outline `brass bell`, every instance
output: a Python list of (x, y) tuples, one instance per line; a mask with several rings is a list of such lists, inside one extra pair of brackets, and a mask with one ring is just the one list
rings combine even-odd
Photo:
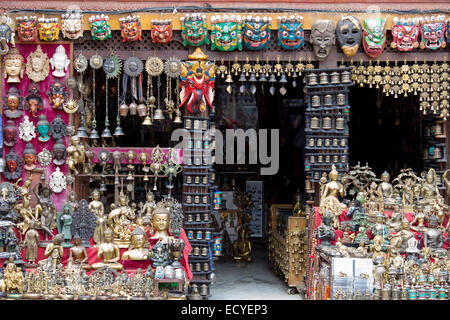
[(107, 190), (106, 186), (104, 182), (102, 182), (100, 186), (100, 187), (99, 191), (104, 192), (108, 191)]
[(124, 116), (123, 117), (128, 115), (129, 109), (128, 105), (124, 103), (119, 107), (119, 112), (120, 116)]
[(177, 108), (176, 112), (176, 116), (173, 122), (173, 123), (177, 123), (178, 124), (183, 122), (181, 117), (181, 113)]
[(98, 134), (98, 131), (96, 129), (92, 129), (90, 135), (89, 134), (89, 139), (98, 139), (100, 138)]
[(115, 131), (113, 135), (116, 136), (120, 136), (124, 135), (123, 129), (119, 126), (121, 125), (117, 125), (117, 128), (116, 126)]
[(152, 121), (150, 116), (148, 115), (147, 114), (143, 122), (142, 121), (142, 125), (144, 125), (148, 126), (152, 125)]
[(136, 115), (137, 113), (137, 104), (133, 102), (129, 104), (129, 111), (130, 115)]
[(233, 83), (233, 80), (231, 75), (229, 74), (228, 74), (225, 81), (227, 83)]
[(163, 112), (163, 111), (159, 108), (155, 110), (155, 113), (153, 118), (155, 119), (153, 120), (164, 120), (165, 118)]
[(309, 72), (307, 79), (308, 77), (308, 85), (316, 85), (318, 84), (317, 79), (317, 74), (313, 72), (311, 72), (310, 74)]
[(142, 103), (137, 106), (137, 112), (140, 117), (145, 117), (147, 113), (147, 110), (146, 105), (145, 105)]
[(107, 126), (103, 131), (101, 135), (102, 138), (110, 138), (112, 137), (111, 132)]
[(86, 128), (84, 126), (80, 126), (77, 130), (77, 132), (76, 136), (79, 138), (89, 138), (88, 134), (87, 136)]

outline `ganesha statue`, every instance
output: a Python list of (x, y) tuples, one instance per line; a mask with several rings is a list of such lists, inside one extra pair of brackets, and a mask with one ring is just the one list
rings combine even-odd
[(6, 15), (2, 15), (0, 18), (0, 55), (4, 55), (8, 53), (9, 49), (9, 44), (11, 44), (14, 48), (15, 44), (15, 25), (14, 20), (10, 17)]
[(244, 20), (243, 27), (243, 39), (244, 47), (248, 50), (263, 50), (268, 48), (270, 43), (270, 29), (271, 17), (262, 17), (256, 16), (257, 17), (247, 16), (242, 19)]
[(436, 50), (440, 48), (446, 48), (446, 43), (444, 38), (446, 27), (444, 20), (444, 16), (432, 16), (431, 18), (427, 17), (425, 19), (421, 18), (420, 21), (420, 30), (421, 38), (420, 47), (423, 51), (423, 49)]
[(67, 13), (62, 15), (61, 22), (61, 31), (64, 37), (73, 40), (81, 38), (83, 35), (84, 30), (83, 25), (83, 18), (82, 14), (78, 13)]
[(284, 49), (289, 50), (294, 50), (304, 45), (303, 17), (299, 15), (296, 16), (292, 15), (290, 17), (282, 16), (278, 16), (278, 30), (277, 34), (278, 40), (278, 46)]
[(45, 41), (52, 41), (59, 40), (59, 33), (60, 29), (59, 20), (58, 18), (39, 18), (38, 21), (38, 28), (40, 40)]
[(241, 16), (230, 16), (226, 15), (222, 16), (217, 15), (211, 17), (211, 50), (228, 51), (232, 51), (237, 49), (242, 51), (242, 31)]
[(183, 45), (196, 46), (196, 47), (200, 46), (204, 44), (209, 44), (207, 24), (207, 19), (206, 15), (201, 15), (197, 13), (190, 14), (192, 15), (187, 14), (183, 17), (180, 18), (181, 26), (181, 36), (183, 41)]
[(21, 42), (28, 42), (28, 43), (37, 41), (38, 35), (37, 17), (35, 16), (29, 16), (31, 17), (25, 16), (23, 17), (21, 16), (17, 17), (16, 18), (16, 24), (18, 37)]
[(141, 19), (139, 15), (137, 16), (129, 16), (120, 18), (119, 20), (121, 32), (122, 42), (131, 42), (142, 41), (142, 34)]
[(416, 18), (412, 19), (408, 18), (408, 19), (403, 18), (399, 19), (396, 16), (393, 21), (392, 32), (393, 40), (391, 43), (391, 48), (396, 49), (403, 52), (411, 51), (414, 49), (419, 47), (418, 36), (419, 38), (419, 20)]
[(185, 105), (189, 113), (193, 114), (197, 114), (205, 111), (208, 106), (213, 110), (214, 89), (215, 71), (215, 63), (205, 60), (209, 57), (203, 53), (199, 47), (194, 52), (194, 53), (188, 56), (189, 60), (181, 64), (181, 72), (180, 76), (181, 80), (180, 84), (181, 88), (180, 97), (181, 101), (179, 108)]
[(386, 42), (386, 19), (376, 18), (368, 18), (364, 19), (363, 40), (363, 47), (366, 54), (367, 55), (372, 58), (376, 58), (383, 52)]
[(25, 99), (24, 109), (31, 112), (32, 117), (37, 117), (37, 111), (42, 111), (44, 107), (42, 98), (41, 97), (41, 91), (40, 86), (36, 83), (31, 83), (28, 88), (28, 94)]
[(67, 101), (68, 97), (68, 93), (66, 88), (64, 84), (58, 81), (57, 81), (50, 85), (49, 91), (48, 89), (47, 94), (49, 98), (50, 103), (52, 104), (54, 109), (58, 109), (64, 105), (65, 101)]
[(101, 41), (106, 40), (111, 38), (111, 29), (109, 20), (109, 16), (106, 16), (102, 14), (101, 15), (91, 16), (89, 19), (90, 28), (92, 37), (95, 40), (99, 40)]
[(152, 20), (151, 23), (151, 39), (152, 43), (164, 44), (168, 43), (173, 40), (172, 39), (173, 34), (172, 21), (171, 19), (167, 19), (163, 20)]

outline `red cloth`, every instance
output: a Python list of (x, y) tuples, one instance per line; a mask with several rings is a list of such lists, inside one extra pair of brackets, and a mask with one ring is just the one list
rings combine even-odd
[[(335, 230), (335, 241), (329, 241), (333, 245), (343, 237), (343, 230)], [(315, 207), (316, 221), (316, 230), (320, 226), (321, 222), (321, 217), (319, 213), (319, 207)], [(450, 246), (449, 241), (449, 236), (448, 232), (443, 234), (444, 240), (443, 248), (447, 250)], [(343, 210), (341, 215), (338, 218), (339, 222), (344, 221), (351, 220), (351, 218), (347, 218), (346, 213), (347, 215), (347, 210)], [(414, 219), (412, 213), (406, 211), (405, 216), (411, 223)], [(414, 232), (416, 240), (421, 240), (420, 238), (421, 234), (417, 232)], [(383, 213), (390, 218), (392, 215), (392, 211), (386, 211)], [(366, 232), (370, 240), (374, 237), (369, 230)], [(444, 220), (444, 225), (446, 225), (449, 219), (447, 214)], [(354, 232), (356, 236), (358, 232), (348, 231), (349, 235), (353, 234)], [(322, 240), (318, 240), (318, 244), (319, 246)], [(428, 222), (425, 222), (426, 227)], [(423, 238), (422, 243), (421, 248), (423, 245)]]
[[(185, 247), (183, 251), (183, 257), (180, 262), (184, 268), (187, 277), (189, 281), (193, 278), (193, 274), (189, 268), (188, 260), (188, 256), (192, 249), (188, 239), (185, 232), (183, 228), (181, 230), (180, 239), (184, 240), (185, 244)], [(102, 260), (97, 258), (97, 248), (95, 247), (95, 243), (91, 237), (90, 241), (91, 247), (85, 248), (88, 256), (88, 263), (91, 265), (97, 262), (101, 262)], [(45, 247), (38, 247), (37, 254), (37, 262), (46, 258), (44, 254), (45, 250)], [(137, 264), (128, 263), (129, 267), (124, 269), (129, 273), (133, 273), (136, 269), (143, 267)], [(65, 267), (68, 261), (70, 248), (64, 248), (64, 253), (62, 263)], [(24, 247), (21, 252), (22, 259), (25, 261), (26, 254), (26, 250)], [(45, 236), (41, 230), (38, 230), (41, 240), (45, 240)], [(150, 239), (150, 248), (153, 248), (154, 244), (156, 244), (156, 241)], [(121, 257), (124, 252), (128, 250), (127, 248), (121, 248), (120, 251)], [(4, 264), (5, 259), (0, 259), (0, 263)], [(123, 260), (119, 260), (119, 263), (126, 265)], [(53, 234), (57, 234), (57, 229), (53, 230)], [(19, 235), (16, 229), (16, 233), (19, 239), (22, 240)], [(149, 260), (145, 268), (150, 264)]]
[[(52, 74), (51, 67), (50, 72), (46, 79), (38, 83), (41, 90), (40, 95), (43, 101), (44, 106), (43, 111), (37, 111), (37, 117), (33, 118), (30, 111), (26, 111), (22, 109), (23, 116), (16, 119), (10, 119), (15, 121), (17, 129), (22, 121), (24, 116), (27, 115), (30, 121), (36, 126), (39, 115), (44, 114), (49, 123), (59, 114), (66, 124), (69, 125), (69, 115), (64, 111), (62, 107), (58, 109), (54, 109), (49, 100), (46, 94), (47, 91), (56, 79)], [(38, 139), (38, 134), (36, 129), (36, 138), (30, 140), (37, 154), (44, 148), (51, 151), (55, 142), (52, 137), (46, 142), (40, 142)], [(25, 71), (20, 83), (14, 84), (23, 98), (23, 106), (28, 92), (28, 86), (32, 83)], [(16, 44), (16, 47), (24, 58), (24, 64), (30, 53), (36, 50), (38, 44)], [(67, 188), (61, 192), (52, 194), (52, 200), (59, 212), (61, 207), (67, 198)], [(51, 58), (60, 44), (58, 43), (40, 43), (42, 51), (47, 54), (48, 58)], [(65, 77), (58, 78), (61, 83), (64, 83), (66, 78), (69, 76), (69, 71), (72, 67), (73, 60), (71, 56), (71, 44), (66, 43), (61, 45), (65, 48), (66, 55), (70, 58), (71, 63)], [(26, 142), (18, 138), (18, 132), (16, 144), (12, 148), (16, 154), (21, 158), (25, 148)], [(44, 170), (47, 183), (50, 176), (55, 170), (57, 166), (51, 162)], [(2, 96), (6, 96), (6, 93), (13, 84), (7, 84), (5, 78), (3, 81)], [(22, 186), (28, 175), (23, 167), (22, 169), (22, 181), (18, 184)], [(67, 164), (59, 166), (62, 173), (66, 176), (68, 171)], [(12, 149), (4, 145), (3, 148), (3, 157)], [(2, 112), (3, 127), (8, 119)], [(68, 146), (68, 137), (63, 137), (64, 145)], [(6, 181), (14, 183), (15, 181), (6, 180), (1, 174), (1, 181)], [(41, 168), (40, 164), (36, 160), (36, 167)], [(31, 198), (35, 198), (34, 193)]]

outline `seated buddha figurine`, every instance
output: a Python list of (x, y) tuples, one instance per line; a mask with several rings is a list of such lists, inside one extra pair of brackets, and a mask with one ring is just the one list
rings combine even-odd
[(420, 194), (422, 198), (420, 201), (421, 204), (426, 205), (432, 206), (435, 200), (435, 197), (440, 194), (438, 188), (437, 183), (436, 172), (432, 167), (426, 174), (425, 178), (423, 182), (420, 187)]
[(123, 266), (118, 262), (120, 259), (120, 251), (118, 246), (113, 241), (114, 234), (111, 229), (107, 228), (104, 232), (104, 242), (99, 245), (97, 251), (97, 258), (99, 259), (103, 258), (103, 262), (100, 262), (92, 264), (92, 269), (98, 269), (106, 267), (116, 270), (122, 270)]
[(67, 265), (68, 268), (72, 266), (73, 265), (79, 266), (86, 270), (90, 270), (90, 267), (87, 262), (88, 261), (88, 257), (86, 249), (82, 244), (82, 241), (80, 237), (76, 234), (73, 238), (73, 242), (74, 246), (70, 248), (69, 255), (69, 257)]
[(381, 182), (378, 186), (378, 191), (382, 196), (384, 203), (384, 207), (387, 208), (391, 208), (395, 203), (394, 189), (392, 185), (389, 180), (390, 180), (390, 176), (388, 172), (384, 171), (381, 176)]
[(333, 227), (338, 230), (339, 224), (338, 217), (341, 215), (342, 211), (346, 206), (339, 201), (338, 197), (345, 197), (345, 190), (343, 185), (339, 181), (338, 183), (339, 174), (334, 165), (332, 165), (332, 169), (329, 174), (330, 183), (322, 184), (321, 189), (321, 197), (319, 209), (319, 213), (324, 216), (327, 210), (333, 215)]
[(394, 207), (394, 211), (393, 211), (390, 219), (388, 224), (390, 233), (391, 232), (398, 232), (401, 230), (401, 226), (403, 215), (400, 211), (399, 206), (400, 205), (395, 205)]
[(131, 242), (129, 250), (124, 252), (122, 255), (122, 260), (148, 260), (149, 256), (147, 237), (144, 230), (140, 228), (135, 228), (131, 234), (130, 242)]
[(416, 232), (420, 233), (424, 233), (428, 230), (427, 229), (424, 223), (425, 223), (426, 217), (425, 213), (421, 210), (415, 215), (413, 222), (412, 220), (411, 225), (414, 225), (417, 221), (417, 225), (415, 226), (411, 226), (411, 229)]
[(133, 222), (135, 218), (135, 212), (133, 208), (128, 205), (128, 197), (121, 192), (119, 196), (119, 202), (118, 206), (111, 211), (108, 217), (108, 222), (109, 228), (113, 231), (114, 235), (114, 242), (121, 248), (128, 248), (130, 244), (130, 236), (131, 232), (129, 229), (129, 227)]
[(238, 238), (237, 240), (233, 242), (233, 256), (234, 260), (239, 261), (251, 262), (251, 251), (252, 253), (251, 243), (249, 239), (250, 231), (251, 230), (248, 230), (242, 226), (238, 226), (237, 228)]

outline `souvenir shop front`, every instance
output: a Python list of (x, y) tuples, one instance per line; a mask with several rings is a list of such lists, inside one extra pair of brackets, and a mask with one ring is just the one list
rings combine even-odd
[[(2, 63), (2, 146), (0, 197), (0, 256), (1, 264), (0, 297), (5, 299), (156, 300), (214, 299), (215, 270), (222, 263), (252, 264), (252, 247), (264, 251), (273, 271), (295, 293), (307, 299), (448, 299), (448, 235), (448, 124), (449, 108), (448, 63), (448, 9), (419, 11), (335, 12), (321, 10), (249, 8), (147, 8), (139, 4), (131, 11), (90, 8), (7, 8), (0, 19), (0, 52)], [(246, 137), (230, 137), (234, 147), (245, 146), (247, 159), (239, 161), (236, 149), (220, 139), (231, 129), (242, 129)], [(265, 175), (262, 170), (279, 159), (274, 174)], [(261, 148), (272, 154), (266, 162), (261, 156)], [(263, 129), (270, 133), (266, 141), (260, 137)], [(259, 161), (252, 161), (253, 153), (259, 153)]]

